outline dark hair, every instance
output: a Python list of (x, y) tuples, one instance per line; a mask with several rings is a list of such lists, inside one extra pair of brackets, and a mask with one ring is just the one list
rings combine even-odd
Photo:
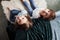
[[(20, 26), (17, 22), (15, 25), (15, 29), (24, 29), (22, 30), (28, 29), (27, 25), (25, 23), (21, 25)], [(31, 28), (33, 23), (29, 15), (25, 16), (27, 19), (29, 23), (28, 26), (29, 24), (29, 28)]]
[(53, 20), (56, 16), (55, 15), (55, 11), (51, 9), (48, 9), (52, 12), (49, 12), (53, 15), (49, 15), (52, 17)]
[(28, 20), (30, 28), (29, 26), (30, 29), (33, 25), (33, 24), (32, 20), (29, 15), (26, 15), (28, 16), (25, 16)]

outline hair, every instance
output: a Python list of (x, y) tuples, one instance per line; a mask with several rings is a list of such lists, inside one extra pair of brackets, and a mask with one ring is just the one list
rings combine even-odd
[(26, 16), (25, 16), (31, 24), (30, 24), (32, 27), (31, 23), (32, 25), (32, 21), (29, 15), (28, 15)]
[(53, 14), (49, 16), (52, 17), (53, 20), (55, 17), (55, 11), (51, 9), (48, 9), (52, 12), (49, 13)]
[(28, 28), (26, 23), (19, 25), (17, 22), (15, 25), (15, 29), (21, 29), (26, 30), (32, 27), (33, 25), (33, 23), (29, 15), (26, 15), (28, 16), (24, 16), (27, 18), (29, 27)]

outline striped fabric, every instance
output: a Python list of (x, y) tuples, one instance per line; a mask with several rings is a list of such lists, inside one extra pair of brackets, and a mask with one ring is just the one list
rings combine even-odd
[(50, 25), (49, 21), (41, 19), (34, 19), (33, 21), (34, 25), (33, 28), (27, 31), (27, 40), (52, 40), (52, 34)]
[(14, 30), (14, 26), (12, 25), (11, 24), (8, 28), (7, 26), (7, 31), (11, 40), (52, 40), (52, 33), (50, 23), (48, 20), (45, 20), (41, 18), (39, 19), (32, 19), (33, 23), (34, 23), (32, 28), (26, 31), (24, 30), (19, 30), (21, 29)]

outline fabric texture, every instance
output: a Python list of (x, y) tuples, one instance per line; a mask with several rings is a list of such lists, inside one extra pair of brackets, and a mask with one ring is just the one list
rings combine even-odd
[[(52, 32), (50, 24), (51, 23), (47, 20), (45, 20), (41, 18), (39, 19), (32, 19), (33, 23), (34, 23), (32, 28), (26, 31), (27, 30), (22, 30), (18, 29), (14, 31), (14, 28), (13, 27), (15, 26), (11, 25), (9, 26), (11, 27), (7, 27), (8, 32), (7, 30), (8, 34), (9, 32), (10, 38), (12, 40), (52, 40)], [(13, 30), (12, 31), (12, 29), (13, 29)]]

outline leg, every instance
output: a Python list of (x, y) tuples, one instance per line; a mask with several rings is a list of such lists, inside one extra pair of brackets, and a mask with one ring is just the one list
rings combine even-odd
[(29, 2), (28, 4), (25, 0), (23, 3), (25, 7), (26, 7), (28, 12), (29, 12), (30, 16), (32, 16), (32, 12), (33, 10), (29, 4)]
[(34, 0), (29, 0), (32, 8), (33, 8), (33, 11), (36, 7), (34, 3)]

